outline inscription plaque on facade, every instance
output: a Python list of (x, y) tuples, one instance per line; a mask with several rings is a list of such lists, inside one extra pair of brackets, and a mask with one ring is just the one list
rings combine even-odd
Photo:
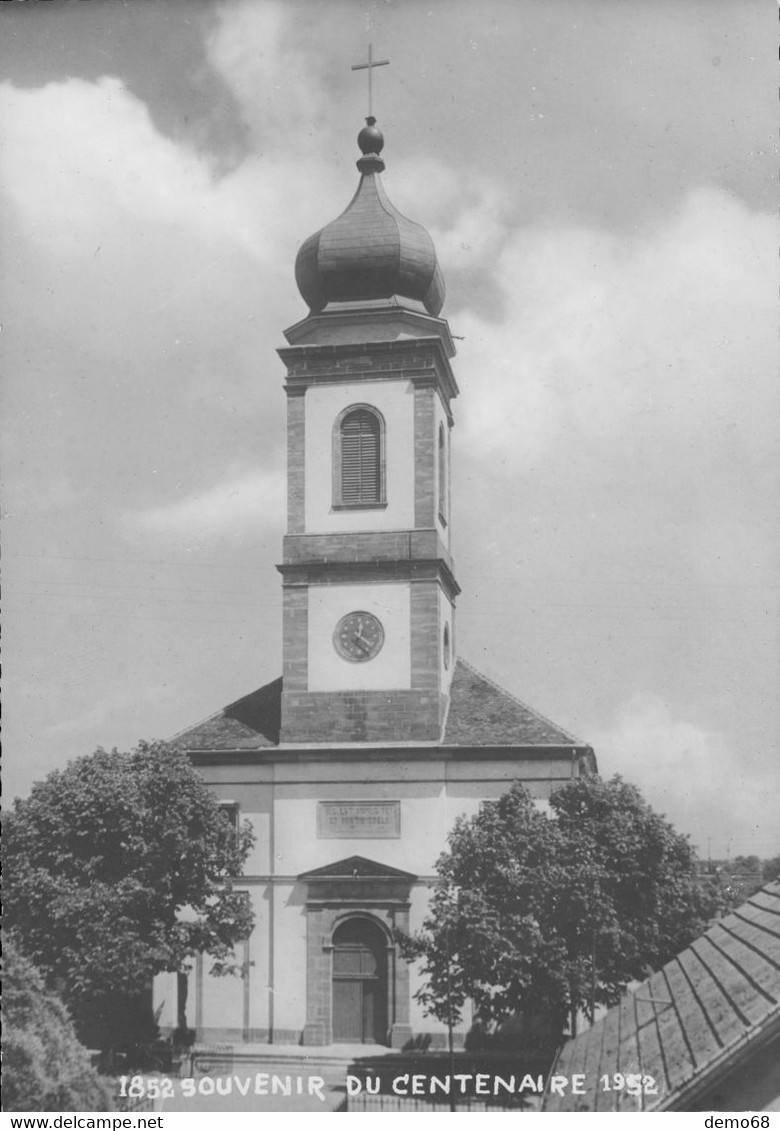
[(322, 838), (400, 838), (400, 801), (372, 801), (342, 802), (318, 801), (317, 814), (317, 837)]

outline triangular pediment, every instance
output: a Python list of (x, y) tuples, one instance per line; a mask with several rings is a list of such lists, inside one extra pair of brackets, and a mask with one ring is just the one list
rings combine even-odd
[(304, 882), (323, 880), (333, 880), (372, 879), (383, 880), (391, 879), (412, 882), (416, 880), (416, 876), (388, 865), (380, 863), (358, 855), (350, 857), (298, 875), (298, 880)]

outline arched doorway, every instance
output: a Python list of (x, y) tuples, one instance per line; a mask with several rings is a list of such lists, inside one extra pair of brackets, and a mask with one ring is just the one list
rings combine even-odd
[(387, 1043), (388, 1012), (387, 941), (380, 927), (368, 919), (353, 917), (342, 922), (335, 930), (333, 936), (333, 1042)]

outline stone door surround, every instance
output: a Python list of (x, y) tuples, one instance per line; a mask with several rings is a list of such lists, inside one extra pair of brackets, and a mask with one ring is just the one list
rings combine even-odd
[(306, 1021), (303, 1036), (303, 1045), (330, 1045), (333, 1041), (333, 935), (338, 926), (349, 918), (364, 918), (379, 927), (386, 940), (387, 954), (387, 1042), (390, 1047), (402, 1048), (411, 1040), (409, 974), (408, 966), (398, 953), (395, 937), (396, 928), (408, 933), (411, 885), (418, 879), (412, 874), (358, 856), (354, 856), (302, 874), (297, 878), (307, 886), (306, 906), (307, 926)]

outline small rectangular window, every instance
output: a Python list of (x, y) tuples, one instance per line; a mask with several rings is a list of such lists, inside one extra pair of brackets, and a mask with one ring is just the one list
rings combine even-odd
[(237, 802), (227, 801), (223, 802), (219, 802), (218, 806), (224, 818), (228, 823), (234, 835), (238, 835), (239, 829), (239, 806)]

